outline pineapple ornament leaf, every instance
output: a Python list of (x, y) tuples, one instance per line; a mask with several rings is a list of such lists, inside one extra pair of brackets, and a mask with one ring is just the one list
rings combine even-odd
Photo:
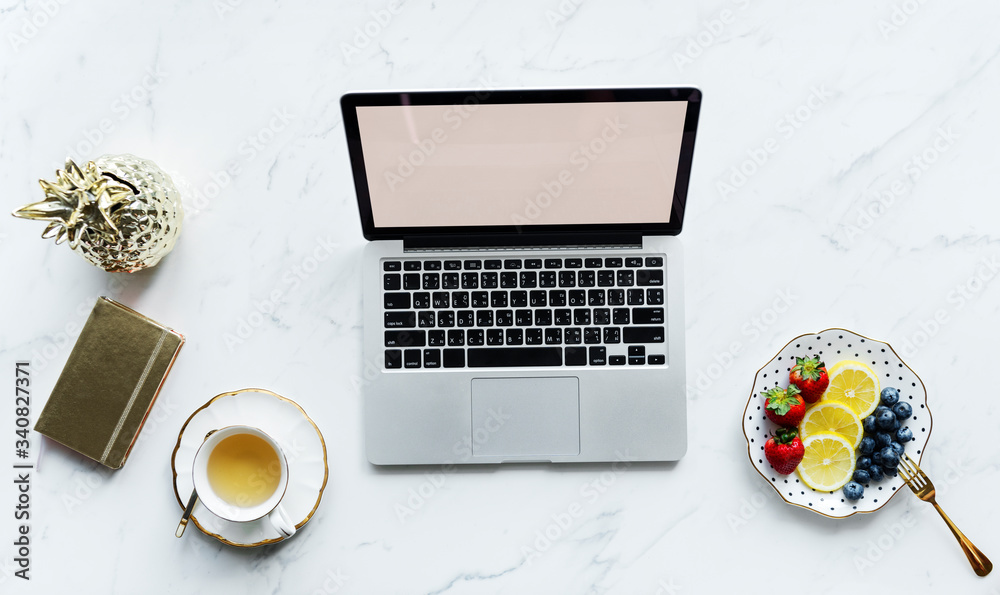
[(68, 241), (70, 247), (92, 263), (110, 272), (132, 272), (156, 265), (173, 247), (181, 230), (183, 213), (180, 195), (169, 176), (151, 161), (130, 155), (104, 155), (79, 167), (70, 158), (52, 181), (38, 180), (45, 194), (45, 199), (12, 211), (15, 217), (49, 222), (42, 234), (42, 238), (53, 239), (58, 244)]

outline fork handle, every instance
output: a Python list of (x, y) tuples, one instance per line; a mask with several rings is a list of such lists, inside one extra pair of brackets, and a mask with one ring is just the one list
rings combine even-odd
[(976, 574), (981, 577), (989, 574), (993, 568), (993, 564), (958, 528), (950, 519), (937, 503), (932, 500), (932, 503), (953, 533), (957, 539), (971, 564)]

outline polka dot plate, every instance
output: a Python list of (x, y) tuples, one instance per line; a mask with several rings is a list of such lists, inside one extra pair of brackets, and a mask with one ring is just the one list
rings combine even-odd
[(843, 518), (859, 513), (870, 513), (882, 508), (900, 489), (908, 491), (900, 476), (887, 476), (880, 482), (867, 484), (862, 498), (856, 501), (846, 500), (841, 490), (822, 492), (814, 490), (803, 483), (796, 472), (786, 476), (777, 473), (764, 456), (764, 444), (778, 426), (765, 417), (762, 392), (775, 386), (788, 386), (789, 373), (797, 357), (809, 357), (818, 354), (828, 369), (841, 360), (856, 360), (868, 364), (877, 374), (882, 388), (892, 386), (899, 390), (901, 400), (911, 404), (913, 414), (903, 425), (909, 427), (915, 439), (904, 445), (906, 454), (919, 462), (931, 432), (932, 418), (926, 402), (926, 389), (917, 374), (906, 365), (889, 344), (862, 336), (846, 329), (832, 328), (813, 334), (804, 334), (792, 340), (758, 372), (743, 417), (743, 428), (752, 465), (786, 502), (831, 518)]

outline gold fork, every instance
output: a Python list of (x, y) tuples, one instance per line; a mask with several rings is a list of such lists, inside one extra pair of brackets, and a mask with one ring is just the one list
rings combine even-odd
[(906, 483), (919, 499), (932, 503), (959, 542), (975, 572), (979, 576), (986, 576), (991, 572), (993, 567), (992, 563), (957, 527), (950, 519), (936, 502), (935, 497), (935, 488), (929, 478), (909, 456), (904, 453), (899, 462), (898, 471)]

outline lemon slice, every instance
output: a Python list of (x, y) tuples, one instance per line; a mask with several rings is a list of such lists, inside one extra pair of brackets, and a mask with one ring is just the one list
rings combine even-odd
[(842, 435), (851, 443), (853, 448), (857, 448), (863, 436), (863, 426), (858, 416), (848, 406), (836, 401), (819, 402), (809, 409), (800, 423), (799, 428), (800, 438), (804, 440), (807, 436), (825, 432), (832, 432)]
[(804, 448), (804, 456), (797, 468), (799, 476), (806, 485), (818, 491), (831, 492), (840, 488), (852, 478), (856, 464), (854, 447), (843, 436), (833, 433), (820, 433), (809, 436), (802, 440)]
[(863, 419), (872, 413), (879, 404), (880, 396), (880, 384), (877, 376), (873, 370), (864, 363), (852, 360), (844, 360), (834, 365), (829, 371), (830, 384), (820, 400), (839, 402), (849, 407), (858, 417)]

